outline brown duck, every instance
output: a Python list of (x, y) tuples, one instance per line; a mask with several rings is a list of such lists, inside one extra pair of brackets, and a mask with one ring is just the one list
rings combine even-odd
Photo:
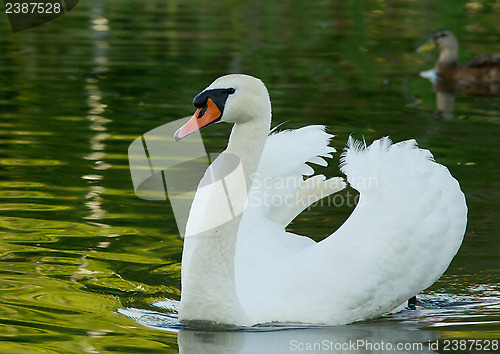
[(477, 57), (471, 61), (464, 63), (458, 63), (458, 53), (459, 47), (457, 39), (453, 33), (449, 30), (444, 29), (435, 31), (430, 39), (424, 44), (417, 49), (417, 53), (421, 53), (436, 48), (440, 51), (439, 57), (434, 69), (439, 76), (444, 79), (466, 82), (489, 83), (496, 82), (500, 82), (500, 54), (485, 55)]

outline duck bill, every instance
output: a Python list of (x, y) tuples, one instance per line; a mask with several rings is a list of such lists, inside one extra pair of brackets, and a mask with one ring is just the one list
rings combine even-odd
[(218, 106), (214, 103), (212, 99), (208, 98), (207, 103), (204, 107), (198, 109), (189, 120), (187, 123), (186, 123), (174, 133), (174, 138), (176, 142), (184, 138), (206, 126), (220, 120), (222, 114)]
[(425, 43), (416, 49), (416, 53), (423, 53), (431, 50), (436, 48), (436, 46), (434, 40), (431, 38)]

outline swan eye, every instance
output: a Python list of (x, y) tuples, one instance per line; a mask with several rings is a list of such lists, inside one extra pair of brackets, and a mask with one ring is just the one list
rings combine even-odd
[(208, 105), (206, 105), (202, 107), (197, 117), (198, 120), (199, 118), (200, 120), (201, 116), (202, 118), (208, 108)]
[(227, 91), (228, 94), (234, 94), (236, 90), (233, 88), (228, 88)]

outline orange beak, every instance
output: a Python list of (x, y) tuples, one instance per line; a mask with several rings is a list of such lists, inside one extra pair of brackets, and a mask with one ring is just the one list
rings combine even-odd
[(198, 109), (196, 111), (186, 124), (185, 124), (175, 132), (174, 137), (176, 142), (191, 134), (196, 131), (218, 120), (221, 116), (221, 112), (218, 107), (211, 98), (208, 98), (206, 106)]

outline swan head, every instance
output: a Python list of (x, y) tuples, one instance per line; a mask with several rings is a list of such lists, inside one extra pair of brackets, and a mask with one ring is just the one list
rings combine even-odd
[(244, 123), (252, 120), (259, 119), (271, 121), (271, 106), (268, 92), (265, 86), (261, 80), (251, 76), (240, 74), (233, 74), (220, 77), (195, 97), (193, 103), (197, 110), (188, 122), (175, 132), (174, 137), (176, 142), (202, 128), (217, 122), (228, 122), (238, 124)]
[(431, 38), (425, 43), (417, 49), (417, 53), (421, 53), (429, 51), (436, 48), (441, 52), (447, 50), (454, 51), (458, 51), (458, 41), (456, 37), (452, 31), (446, 29), (442, 29), (434, 32)]

